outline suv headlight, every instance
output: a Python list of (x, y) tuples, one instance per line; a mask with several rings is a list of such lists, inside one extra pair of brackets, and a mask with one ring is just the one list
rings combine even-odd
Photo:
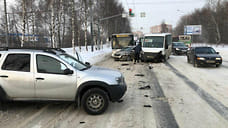
[(205, 58), (201, 57), (197, 57), (197, 60), (205, 60)]
[(115, 79), (119, 85), (121, 82), (121, 77), (116, 77), (116, 79)]
[(181, 50), (178, 48), (176, 48), (176, 50)]
[(124, 77), (120, 76), (122, 77), (116, 77), (115, 81), (116, 80), (118, 84), (118, 85), (122, 85), (124, 82)]

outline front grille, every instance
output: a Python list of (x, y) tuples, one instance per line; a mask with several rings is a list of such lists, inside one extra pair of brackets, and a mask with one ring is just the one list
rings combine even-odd
[(189, 48), (178, 48), (181, 50), (187, 50)]
[(205, 57), (206, 60), (215, 60), (217, 58), (213, 57)]

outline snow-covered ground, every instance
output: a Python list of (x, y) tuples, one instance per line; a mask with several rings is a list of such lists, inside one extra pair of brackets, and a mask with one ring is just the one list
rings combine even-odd
[[(105, 56), (109, 55), (112, 51), (111, 47), (109, 46), (111, 45), (104, 45), (102, 46), (104, 47), (99, 50), (94, 50), (92, 53), (91, 48), (91, 46), (88, 46), (88, 50), (87, 52), (85, 47), (82, 47), (81, 51), (80, 53), (79, 47), (76, 47), (76, 50), (81, 57), (82, 57), (84, 63), (85, 62), (89, 62), (90, 64), (94, 64), (101, 61), (105, 58)], [(73, 54), (73, 48), (64, 48), (65, 51), (69, 54), (73, 56), (77, 55), (75, 54)]]

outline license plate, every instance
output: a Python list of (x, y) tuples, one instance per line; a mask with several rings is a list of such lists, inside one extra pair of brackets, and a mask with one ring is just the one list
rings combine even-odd
[(153, 60), (154, 56), (147, 56), (147, 58), (152, 58)]
[(205, 62), (209, 63), (215, 63), (215, 61), (213, 60), (209, 60)]

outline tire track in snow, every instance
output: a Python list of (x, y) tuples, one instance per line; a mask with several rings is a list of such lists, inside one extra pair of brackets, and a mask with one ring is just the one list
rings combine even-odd
[(205, 101), (216, 111), (225, 119), (228, 120), (228, 107), (227, 107), (208, 93), (199, 87), (197, 84), (190, 80), (185, 76), (181, 73), (175, 68), (170, 64), (167, 61), (166, 65), (179, 77), (182, 78), (187, 85), (191, 88)]
[[(152, 94), (154, 98), (150, 98), (152, 99), (152, 104), (156, 122), (157, 128), (179, 128), (179, 127), (174, 116), (172, 112), (169, 104), (167, 100), (162, 100), (166, 98), (158, 80), (155, 73), (151, 70), (147, 71), (145, 72), (147, 72), (148, 80), (150, 80), (152, 85), (151, 88), (151, 96)], [(146, 67), (143, 69), (147, 69)]]

